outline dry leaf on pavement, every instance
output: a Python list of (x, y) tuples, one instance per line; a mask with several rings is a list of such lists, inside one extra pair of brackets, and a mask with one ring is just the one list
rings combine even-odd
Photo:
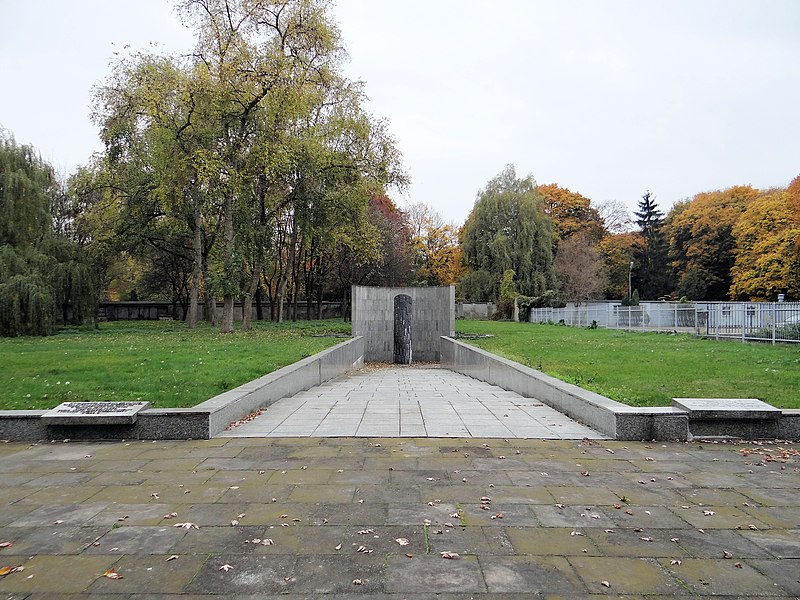
[(114, 568), (110, 568), (103, 572), (102, 576), (111, 579), (122, 579), (123, 577), (124, 576), (117, 572)]

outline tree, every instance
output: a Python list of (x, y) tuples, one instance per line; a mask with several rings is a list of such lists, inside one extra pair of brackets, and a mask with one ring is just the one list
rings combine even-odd
[(731, 273), (733, 280), (730, 292), (732, 298), (740, 300), (756, 300), (775, 301), (778, 293), (784, 293), (789, 300), (800, 300), (800, 254), (797, 247), (800, 242), (800, 224), (796, 221), (791, 195), (785, 190), (773, 190), (753, 200), (734, 226), (733, 231), (737, 246), (735, 263)]
[(633, 287), (639, 289), (641, 296), (645, 299), (657, 299), (669, 293), (672, 285), (668, 259), (668, 249), (667, 240), (663, 231), (663, 213), (658, 209), (653, 195), (648, 191), (643, 196), (638, 205), (638, 210), (635, 214), (645, 246), (634, 254), (633, 281)]
[(617, 234), (629, 232), (632, 228), (634, 223), (631, 217), (630, 213), (625, 204), (617, 200), (607, 200), (596, 204), (595, 208), (599, 214), (607, 231), (612, 234)]
[(72, 322), (79, 323), (96, 317), (97, 297), (90, 270), (77, 245), (71, 240), (57, 233), (54, 227), (52, 210), (57, 196), (62, 193), (50, 165), (43, 162), (34, 149), (28, 146), (18, 146), (12, 137), (0, 136), (0, 336), (49, 335), (54, 331), (58, 311), (65, 322), (71, 317)]
[(561, 240), (574, 236), (582, 236), (597, 243), (607, 232), (600, 214), (592, 205), (589, 199), (576, 192), (572, 192), (566, 188), (561, 188), (556, 184), (538, 185), (537, 190), (544, 200), (543, 209), (553, 222), (554, 230)]
[(604, 292), (605, 297), (611, 299), (628, 299), (633, 292), (629, 287), (629, 277), (631, 273), (631, 264), (637, 256), (645, 251), (645, 241), (639, 233), (628, 232), (608, 236), (599, 242), (599, 247), (603, 260), (606, 285)]
[(554, 261), (554, 267), (559, 284), (559, 288), (564, 298), (577, 304), (581, 302), (601, 298), (605, 284), (605, 279), (603, 271), (603, 261), (600, 248), (583, 234), (565, 239), (560, 242)]
[[(702, 288), (698, 285), (701, 280), (707, 290), (704, 295), (693, 299), (727, 300), (732, 281), (731, 272), (735, 259), (736, 241), (733, 234), (733, 228), (750, 203), (758, 196), (758, 191), (749, 186), (735, 186), (725, 190), (698, 194), (690, 201), (677, 203), (669, 213), (664, 229), (669, 241), (669, 255), (674, 273), (680, 282), (694, 281), (693, 295)], [(685, 281), (689, 271), (692, 275)]]
[(438, 286), (456, 284), (463, 274), (462, 258), (457, 227), (451, 223), (446, 223), (440, 213), (425, 203), (419, 202), (413, 204), (404, 212), (411, 235), (411, 244), (416, 270), (414, 280), (416, 285)]
[(543, 212), (543, 200), (536, 190), (536, 185), (532, 175), (519, 180), (513, 166), (509, 165), (505, 170), (488, 182), (485, 189), (479, 192), (474, 207), (462, 229), (461, 246), (467, 271), (461, 282), (462, 294), (472, 299), (497, 300), (499, 291), (499, 282), (504, 272), (512, 269), (516, 274), (517, 292), (527, 296), (539, 296), (553, 287), (555, 280), (552, 262), (553, 230), (550, 220)]

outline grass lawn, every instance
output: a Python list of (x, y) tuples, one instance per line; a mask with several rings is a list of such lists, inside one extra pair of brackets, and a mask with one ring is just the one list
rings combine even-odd
[(50, 337), (0, 338), (0, 409), (49, 409), (64, 401), (121, 401), (148, 400), (155, 407), (191, 407), (218, 394), (343, 341), (334, 337), (314, 337), (314, 334), (350, 333), (350, 324), (336, 320), (276, 324), (256, 321), (253, 331), (222, 335), (217, 328), (203, 325), (191, 331), (181, 322), (149, 321), (125, 321), (101, 323), (99, 329), (66, 330)]
[(800, 408), (800, 344), (773, 345), (701, 339), (686, 335), (628, 332), (606, 329), (592, 329), (525, 323), (459, 320), (455, 325), (458, 333), (495, 334), (494, 338), (464, 340), (471, 344), (627, 404), (638, 406), (669, 406), (673, 397), (757, 398), (779, 408)]

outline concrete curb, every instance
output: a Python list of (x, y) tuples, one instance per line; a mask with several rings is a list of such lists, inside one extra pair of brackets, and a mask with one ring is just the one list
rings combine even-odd
[(136, 422), (129, 425), (49, 425), (40, 417), (48, 411), (0, 411), (0, 439), (14, 441), (60, 440), (67, 439), (98, 440), (125, 439), (209, 439), (223, 430), (229, 424), (245, 417), (260, 407), (266, 406), (283, 397), (288, 397), (364, 365), (364, 341), (362, 337), (356, 337), (218, 395), (192, 408), (150, 409), (141, 411)]
[[(562, 381), (536, 370), (445, 336), (441, 336), (441, 365), (446, 368), (541, 401), (575, 420), (617, 440), (646, 440), (685, 441), (691, 438), (689, 413), (676, 407), (632, 407), (615, 401), (601, 395)], [(784, 410), (778, 422), (775, 438), (800, 441), (800, 410)], [(724, 436), (725, 432), (722, 427), (717, 435)]]

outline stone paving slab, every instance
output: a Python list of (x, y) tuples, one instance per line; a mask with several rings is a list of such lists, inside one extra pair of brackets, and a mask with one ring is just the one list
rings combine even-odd
[(343, 376), (272, 404), (259, 417), (219, 434), (223, 437), (452, 437), (576, 439), (600, 439), (604, 436), (538, 401), (445, 369), (414, 367), (377, 368), (373, 367)]
[[(0, 567), (24, 567), (0, 577), (0, 600), (132, 599), (177, 600), (235, 597), (252, 600), (274, 598), (498, 599), (797, 598), (800, 594), (800, 526), (790, 516), (800, 514), (800, 451), (790, 444), (706, 443), (646, 443), (591, 440), (324, 438), (225, 438), (212, 441), (0, 444), (7, 472), (0, 476)], [(121, 481), (111, 476), (128, 454), (141, 477)], [(6, 474), (29, 471), (35, 464), (37, 477), (20, 483)], [(714, 471), (723, 467), (730, 485), (720, 488)], [(63, 478), (67, 474), (92, 474), (91, 487), (81, 477)], [(122, 579), (102, 576), (112, 568)], [(457, 553), (458, 558), (443, 559), (442, 552)]]

